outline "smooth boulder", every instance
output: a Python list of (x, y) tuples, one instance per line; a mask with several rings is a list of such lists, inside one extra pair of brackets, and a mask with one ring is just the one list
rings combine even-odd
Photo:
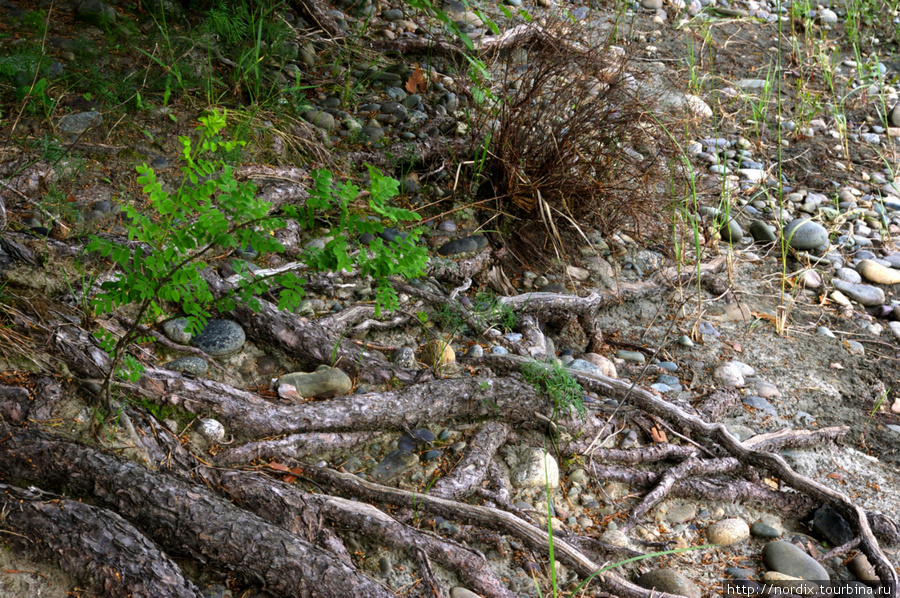
[(338, 368), (333, 368), (322, 365), (314, 372), (310, 373), (298, 372), (286, 374), (278, 379), (278, 385), (287, 384), (293, 386), (302, 397), (309, 398), (343, 396), (349, 393), (352, 388), (352, 382), (348, 375)]
[(825, 582), (830, 580), (828, 573), (816, 560), (792, 543), (785, 541), (776, 541), (767, 543), (763, 550), (763, 560), (767, 567), (771, 570), (800, 579)]
[(870, 285), (849, 283), (838, 279), (832, 279), (832, 285), (839, 291), (851, 299), (856, 301), (860, 304), (867, 307), (881, 305), (885, 303), (885, 295), (882, 289)]
[(870, 282), (887, 285), (900, 284), (900, 270), (885, 267), (872, 260), (864, 259), (859, 262), (856, 267), (857, 272), (865, 279)]
[(789, 223), (784, 229), (783, 234), (792, 248), (800, 250), (807, 250), (816, 249), (828, 243), (828, 232), (823, 226), (807, 218), (798, 218)]

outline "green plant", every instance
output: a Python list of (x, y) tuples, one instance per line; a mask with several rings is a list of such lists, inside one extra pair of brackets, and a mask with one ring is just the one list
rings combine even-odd
[(873, 408), (869, 414), (867, 418), (865, 423), (864, 428), (861, 434), (861, 439), (864, 439), (866, 433), (868, 429), (870, 423), (876, 413), (887, 398), (891, 390), (889, 387), (880, 394)]
[(26, 13), (22, 18), (23, 24), (30, 28), (39, 36), (44, 36), (47, 31), (47, 12), (43, 10), (34, 11)]
[[(201, 274), (205, 266), (203, 259), (214, 247), (252, 246), (260, 252), (282, 251), (282, 246), (267, 232), (284, 225), (283, 219), (269, 216), (271, 205), (256, 198), (256, 186), (251, 182), (240, 183), (234, 179), (232, 168), (219, 161), (210, 161), (205, 157), (223, 147), (228, 151), (241, 142), (223, 142), (218, 135), (225, 125), (225, 114), (215, 111), (200, 118), (199, 144), (195, 147), (189, 138), (181, 137), (185, 177), (174, 195), (164, 191), (151, 167), (138, 166), (139, 180), (155, 212), (154, 217), (143, 214), (128, 204), (123, 209), (129, 239), (141, 245), (134, 249), (94, 235), (86, 249), (110, 259), (122, 269), (122, 274), (104, 283), (92, 302), (100, 313), (108, 313), (124, 305), (135, 304), (137, 308), (134, 324), (119, 339), (103, 328), (95, 333), (102, 347), (110, 353), (112, 363), (103, 386), (103, 400), (108, 401), (111, 380), (118, 374), (136, 381), (143, 368), (134, 358), (126, 354), (127, 347), (141, 336), (141, 324), (154, 322), (163, 316), (165, 302), (177, 304), (186, 315), (190, 332), (199, 332), (209, 317), (211, 308), (230, 309), (236, 305), (231, 295), (216, 299)], [(284, 287), (279, 299), (279, 308), (292, 309), (301, 299), (303, 281), (289, 272), (277, 276), (277, 282)], [(243, 277), (236, 292), (239, 299), (255, 310), (260, 305), (255, 296), (268, 288), (268, 280)]]
[(536, 361), (532, 361), (525, 364), (521, 370), (523, 378), (540, 392), (544, 393), (550, 398), (553, 405), (553, 419), (555, 420), (573, 410), (583, 419), (585, 412), (583, 401), (583, 389), (561, 364), (555, 363), (551, 365)]
[(230, 58), (222, 61), (231, 66), (231, 76), (236, 90), (246, 93), (251, 102), (260, 102), (263, 94), (272, 87), (264, 83), (265, 76), (261, 65), (274, 58), (283, 57), (285, 44), (290, 35), (290, 27), (277, 16), (285, 2), (265, 2), (261, 0), (242, 0), (238, 2), (218, 2), (207, 14), (204, 29), (216, 39), (221, 48), (216, 48), (216, 53), (220, 50)]
[[(322, 169), (313, 170), (313, 185), (306, 203), (305, 222), (308, 228), (312, 226), (315, 210), (327, 210), (337, 212), (339, 221), (333, 225), (330, 238), (323, 249), (310, 249), (305, 256), (306, 263), (315, 269), (337, 271), (356, 267), (361, 275), (373, 277), (376, 283), (376, 315), (380, 316), (382, 310), (394, 310), (399, 304), (396, 292), (391, 285), (388, 276), (397, 275), (413, 278), (420, 276), (427, 260), (427, 250), (418, 243), (420, 231), (416, 229), (396, 235), (393, 240), (386, 242), (378, 235), (384, 232), (384, 227), (379, 218), (395, 224), (419, 220), (420, 216), (415, 212), (390, 205), (390, 200), (399, 194), (399, 181), (384, 175), (377, 169), (367, 164), (370, 182), (368, 193), (368, 207), (377, 217), (373, 219), (351, 209), (352, 204), (361, 196), (359, 187), (349, 182), (334, 183), (332, 172)], [(367, 249), (350, 256), (350, 240), (364, 234), (374, 235)]]

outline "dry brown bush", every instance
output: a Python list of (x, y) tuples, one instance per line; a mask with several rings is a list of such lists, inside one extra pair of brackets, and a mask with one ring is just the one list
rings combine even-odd
[(670, 218), (667, 208), (673, 199), (683, 197), (684, 181), (677, 166), (676, 148), (660, 125), (659, 117), (645, 108), (653, 99), (641, 86), (641, 74), (630, 67), (620, 52), (602, 40), (587, 39), (568, 21), (559, 20), (549, 25), (521, 28), (517, 39), (507, 40), (492, 66), (498, 82), (493, 114), (486, 114), (482, 127), (490, 133), (485, 154), (483, 169), (477, 198), (500, 214), (499, 228), (515, 229), (513, 247), (532, 257), (551, 251), (550, 242), (560, 255), (578, 233), (595, 227), (607, 235), (621, 230), (644, 238), (661, 234)]

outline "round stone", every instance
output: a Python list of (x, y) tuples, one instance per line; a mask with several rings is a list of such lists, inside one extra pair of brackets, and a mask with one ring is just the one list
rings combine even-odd
[(447, 256), (473, 252), (478, 251), (487, 247), (488, 241), (486, 237), (481, 234), (451, 241), (439, 248), (438, 253), (442, 256)]
[(807, 218), (799, 218), (790, 222), (785, 228), (783, 232), (784, 236), (788, 240), (790, 247), (800, 250), (807, 250), (816, 249), (828, 243), (828, 232), (823, 226)]
[(639, 586), (649, 589), (688, 597), (689, 598), (701, 598), (702, 593), (698, 587), (689, 579), (681, 573), (673, 569), (655, 569), (639, 577), (636, 581)]
[(862, 279), (860, 275), (857, 271), (850, 268), (844, 267), (836, 269), (835, 274), (837, 278), (846, 282), (857, 284), (861, 283)]
[(344, 396), (352, 390), (352, 381), (347, 374), (337, 368), (330, 368), (326, 366), (321, 366), (313, 373), (297, 372), (291, 373), (281, 376), (278, 380), (278, 384), (291, 384), (303, 398)]
[(438, 449), (434, 449), (426, 452), (422, 457), (422, 461), (429, 461), (433, 460), (438, 459), (442, 456), (442, 451)]
[(851, 299), (855, 300), (861, 305), (870, 307), (885, 304), (885, 295), (882, 289), (870, 285), (849, 283), (839, 279), (832, 279), (832, 285), (839, 291)]
[(645, 363), (645, 357), (643, 353), (636, 351), (618, 350), (616, 353), (616, 357), (630, 363), (640, 364)]
[(196, 375), (204, 375), (208, 370), (208, 363), (202, 358), (195, 356), (186, 356), (174, 360), (162, 366), (167, 369)]
[(892, 107), (888, 114), (888, 120), (889, 124), (893, 127), (900, 127), (900, 102)]
[(57, 130), (62, 134), (68, 136), (77, 136), (81, 135), (93, 126), (97, 126), (103, 123), (102, 113), (95, 111), (90, 111), (81, 113), (71, 114), (63, 117), (57, 125)]
[(749, 231), (754, 240), (758, 243), (765, 244), (774, 243), (777, 239), (774, 229), (770, 225), (763, 221), (759, 220), (754, 220), (749, 226)]
[(359, 132), (363, 139), (370, 143), (374, 143), (384, 137), (384, 130), (380, 127), (373, 125), (368, 125), (361, 128)]
[(751, 526), (750, 531), (751, 535), (761, 538), (772, 539), (781, 537), (782, 533), (780, 530), (773, 526), (762, 522), (756, 522)]
[(750, 527), (745, 521), (739, 518), (731, 518), (721, 520), (711, 525), (707, 529), (706, 534), (710, 543), (720, 545), (731, 545), (748, 539), (750, 535)]
[(714, 370), (713, 377), (723, 385), (728, 387), (739, 388), (745, 386), (745, 376), (753, 375), (753, 369), (740, 362), (730, 361), (721, 364)]
[(515, 468), (511, 476), (512, 486), (519, 488), (543, 488), (549, 485), (550, 489), (559, 487), (559, 470), (558, 465), (554, 457), (541, 448), (529, 448), (524, 450), (519, 466)]
[(162, 328), (164, 335), (174, 342), (184, 345), (190, 344), (192, 337), (185, 329), (188, 323), (187, 318), (177, 318), (163, 323)]
[(730, 243), (734, 243), (740, 240), (744, 234), (742, 229), (736, 220), (732, 219), (720, 226), (719, 233), (723, 240)]
[(371, 476), (373, 480), (383, 484), (390, 482), (405, 474), (418, 465), (419, 459), (416, 454), (403, 450), (396, 450), (389, 453), (373, 470)]
[(477, 344), (470, 346), (466, 353), (467, 357), (475, 358), (479, 358), (483, 356), (483, 349), (480, 345)]
[(406, 369), (416, 369), (417, 367), (415, 352), (411, 347), (402, 347), (392, 354), (392, 362), (399, 367)]
[(237, 352), (242, 348), (246, 339), (245, 333), (240, 325), (230, 320), (220, 319), (208, 320), (206, 325), (199, 335), (193, 339), (192, 344), (211, 356), (226, 356)]
[(900, 283), (900, 270), (886, 267), (873, 260), (865, 259), (856, 264), (856, 270), (864, 279), (878, 284), (891, 285)]
[(203, 437), (212, 442), (218, 442), (224, 439), (225, 435), (225, 429), (221, 423), (214, 419), (208, 418), (200, 419), (198, 431)]
[(763, 550), (763, 560), (768, 568), (780, 573), (805, 580), (826, 581), (830, 579), (826, 570), (814, 559), (792, 543), (785, 541), (776, 541), (766, 544)]
[(326, 112), (313, 109), (309, 109), (302, 113), (303, 118), (308, 122), (320, 128), (330, 131), (334, 130), (335, 124), (334, 116)]

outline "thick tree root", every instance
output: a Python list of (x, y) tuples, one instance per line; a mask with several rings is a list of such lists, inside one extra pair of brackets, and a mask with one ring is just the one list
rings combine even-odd
[[(844, 515), (862, 539), (861, 546), (883, 582), (891, 592), (897, 592), (900, 582), (897, 572), (880, 547), (869, 523), (866, 511), (841, 492), (832, 489), (794, 471), (779, 454), (751, 449), (733, 437), (723, 424), (710, 424), (670, 403), (653, 393), (629, 383), (597, 374), (570, 372), (585, 389), (597, 392), (617, 399), (626, 399), (637, 408), (671, 423), (686, 434), (710, 439), (745, 466), (752, 466), (779, 478), (781, 482), (814, 499), (829, 504)], [(492, 355), (476, 360), (498, 370), (518, 369), (525, 361), (515, 356), (496, 356)]]
[(497, 451), (505, 442), (510, 430), (509, 425), (499, 422), (487, 422), (468, 443), (465, 453), (450, 474), (438, 480), (433, 486), (430, 495), (457, 500), (462, 499), (475, 491), (482, 481), (488, 470), (487, 466)]
[(201, 468), (200, 475), (224, 492), (244, 508), (251, 510), (269, 521), (301, 533), (318, 530), (317, 518), (324, 518), (337, 529), (349, 531), (407, 552), (415, 559), (418, 551), (459, 575), (463, 583), (486, 598), (515, 598), (490, 569), (484, 555), (449, 540), (436, 537), (403, 524), (371, 505), (324, 494), (307, 494), (293, 486), (279, 483), (264, 475), (241, 472), (218, 472), (209, 468)]
[(250, 442), (238, 446), (225, 448), (217, 453), (216, 462), (223, 466), (231, 466), (248, 463), (258, 460), (302, 459), (310, 454), (347, 450), (376, 441), (385, 436), (383, 432), (362, 432), (330, 433), (317, 433), (295, 434), (280, 439)]
[(78, 502), (44, 494), (34, 489), (27, 490), (0, 483), (0, 512), (5, 538), (41, 559), (53, 563), (77, 579), (88, 583), (93, 589), (113, 598), (200, 598), (201, 592), (195, 585), (184, 578), (179, 568), (152, 542), (117, 514)]
[[(194, 414), (214, 413), (222, 417), (235, 437), (252, 438), (312, 432), (347, 432), (377, 430), (400, 430), (429, 421), (462, 418), (487, 419), (503, 413), (509, 423), (534, 424), (533, 412), (550, 412), (549, 402), (529, 385), (518, 380), (462, 378), (430, 381), (396, 391), (350, 395), (329, 400), (291, 405), (275, 404), (251, 393), (212, 380), (187, 378), (178, 372), (148, 367), (137, 385), (121, 384), (121, 390), (161, 404), (177, 405)], [(87, 377), (102, 378), (108, 366), (108, 358), (85, 332), (61, 331), (57, 335), (60, 353), (74, 370)]]
[[(384, 502), (400, 506), (423, 509), (435, 514), (508, 533), (524, 541), (537, 551), (546, 554), (549, 548), (549, 537), (546, 531), (538, 528), (509, 513), (494, 508), (467, 504), (424, 494), (402, 490), (369, 482), (351, 474), (345, 474), (326, 468), (319, 468), (302, 463), (296, 468), (297, 472), (318, 482), (338, 488), (357, 497), (375, 502)], [(599, 573), (595, 578), (602, 587), (613, 595), (638, 598), (675, 598), (673, 594), (661, 593), (641, 588), (612, 572)], [(553, 544), (556, 557), (583, 577), (589, 576), (600, 570), (601, 566), (559, 537), (553, 537)]]
[(351, 395), (330, 400), (292, 405), (276, 405), (257, 396), (213, 381), (188, 379), (176, 373), (165, 370), (148, 369), (140, 382), (145, 397), (163, 404), (179, 405), (193, 413), (217, 413), (227, 422), (235, 436), (252, 438), (309, 432), (346, 432), (372, 430), (400, 430), (435, 420), (442, 421), (457, 418), (488, 418), (504, 412), (511, 423), (533, 423), (530, 413), (549, 411), (549, 404), (528, 385), (517, 380), (463, 378), (431, 381), (409, 387), (404, 390)]
[(186, 552), (196, 559), (232, 572), (245, 583), (264, 582), (268, 593), (288, 597), (304, 595), (343, 597), (353, 595), (388, 598), (392, 595), (371, 579), (359, 573), (345, 563), (287, 531), (237, 507), (201, 486), (190, 485), (170, 475), (153, 473), (140, 466), (75, 443), (29, 430), (14, 429), (0, 447), (0, 459), (6, 465), (0, 474), (5, 480), (14, 479), (57, 490), (64, 488), (77, 495), (89, 496), (126, 517), (134, 525), (163, 546)]

